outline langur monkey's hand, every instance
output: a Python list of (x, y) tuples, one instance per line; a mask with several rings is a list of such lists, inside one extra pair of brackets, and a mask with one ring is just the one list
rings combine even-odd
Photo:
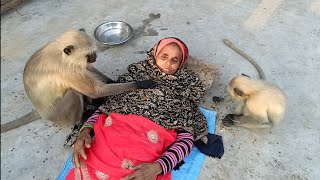
[(157, 86), (157, 82), (156, 82), (153, 80), (144, 80), (142, 81), (137, 81), (136, 83), (138, 87), (139, 88), (143, 89), (154, 88)]
[(72, 159), (73, 164), (77, 167), (80, 167), (79, 159), (79, 155), (80, 155), (85, 159), (87, 159), (87, 157), (84, 151), (84, 145), (86, 148), (90, 148), (92, 140), (90, 134), (92, 130), (92, 128), (84, 128), (81, 132), (79, 136), (74, 145), (74, 151)]

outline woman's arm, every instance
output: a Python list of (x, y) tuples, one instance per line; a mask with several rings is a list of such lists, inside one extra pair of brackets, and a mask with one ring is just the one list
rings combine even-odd
[(178, 132), (176, 140), (171, 146), (156, 162), (150, 163), (143, 163), (133, 167), (134, 172), (121, 179), (121, 180), (142, 179), (154, 179), (158, 175), (163, 175), (169, 172), (185, 157), (191, 152), (192, 147), (194, 143), (192, 134), (184, 131), (185, 132)]
[(95, 111), (87, 120), (83, 125), (80, 130), (79, 132), (81, 133), (81, 131), (85, 128), (91, 128), (93, 129), (94, 124), (98, 118), (101, 113), (102, 115), (102, 113), (99, 109)]
[(83, 146), (85, 146), (88, 148), (90, 148), (92, 139), (91, 140), (91, 135), (90, 135), (93, 130), (94, 124), (98, 118), (100, 114), (102, 114), (103, 113), (99, 110), (96, 110), (88, 119), (83, 125), (80, 130), (79, 133), (80, 133), (74, 145), (74, 152), (72, 156), (72, 160), (73, 164), (77, 167), (79, 167), (79, 155), (80, 155), (85, 159), (87, 159)]
[(162, 156), (157, 160), (161, 165), (162, 169), (162, 173), (163, 175), (172, 170), (177, 164), (183, 160), (183, 158), (189, 155), (191, 151), (194, 144), (194, 142), (193, 135), (188, 132), (184, 131), (178, 133), (177, 136), (176, 140)]

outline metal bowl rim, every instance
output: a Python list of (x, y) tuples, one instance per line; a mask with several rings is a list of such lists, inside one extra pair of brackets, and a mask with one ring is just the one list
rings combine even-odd
[[(127, 23), (123, 21), (110, 21), (102, 23), (95, 28), (94, 32), (94, 36), (96, 40), (103, 44), (108, 45), (118, 45), (124, 43), (130, 39), (132, 37), (133, 33), (133, 28)], [(104, 42), (99, 39), (96, 34), (96, 32), (98, 29), (100, 27), (105, 24), (109, 24), (110, 23), (122, 23), (129, 27), (130, 32), (129, 33), (130, 35), (124, 40), (120, 42), (116, 43), (110, 43)]]

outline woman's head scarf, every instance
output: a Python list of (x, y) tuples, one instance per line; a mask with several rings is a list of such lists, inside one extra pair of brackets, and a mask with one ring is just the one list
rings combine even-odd
[(182, 58), (181, 62), (180, 67), (185, 63), (188, 57), (188, 49), (186, 45), (179, 39), (174, 37), (167, 37), (169, 38), (164, 38), (159, 41), (156, 46), (157, 46), (155, 50), (154, 55), (156, 57), (164, 47), (168, 45), (173, 43), (177, 45), (180, 49), (182, 53)]

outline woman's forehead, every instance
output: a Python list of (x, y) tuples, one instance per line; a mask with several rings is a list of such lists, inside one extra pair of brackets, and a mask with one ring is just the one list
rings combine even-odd
[(162, 54), (166, 54), (175, 52), (181, 54), (182, 54), (180, 47), (174, 43), (170, 43), (172, 44), (169, 44), (164, 47), (163, 46), (163, 50), (162, 48), (160, 52)]
[(180, 48), (178, 44), (174, 43), (171, 43), (167, 45), (163, 48), (168, 47), (172, 46), (171, 47), (171, 48), (174, 47), (180, 50)]

